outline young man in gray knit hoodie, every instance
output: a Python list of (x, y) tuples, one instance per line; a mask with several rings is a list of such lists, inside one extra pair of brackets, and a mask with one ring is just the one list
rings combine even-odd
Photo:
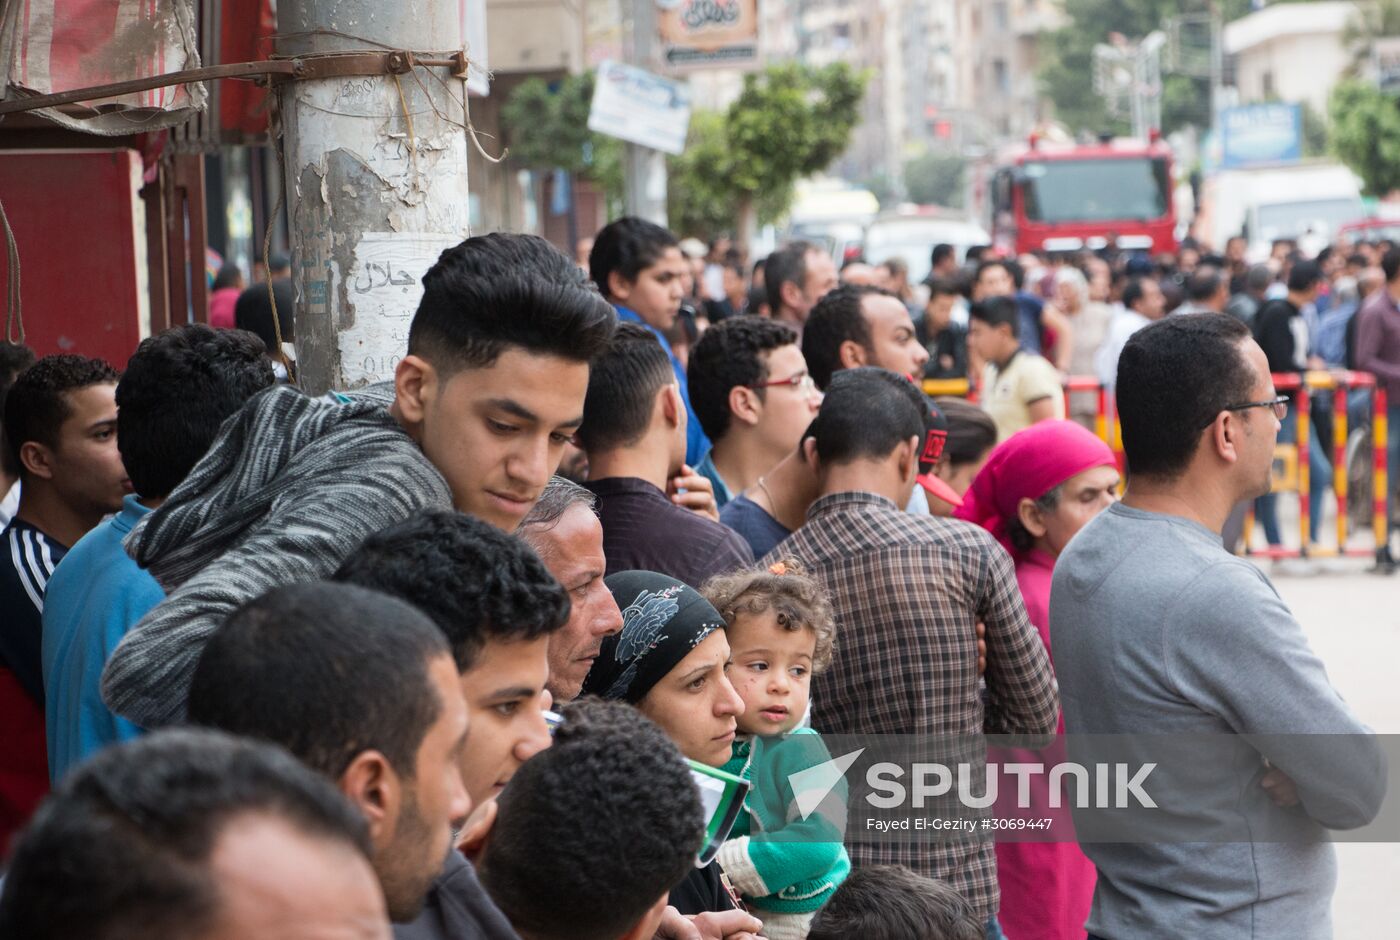
[(103, 695), (110, 708), (147, 729), (183, 719), (190, 678), (206, 640), (236, 607), (276, 586), (328, 577), (364, 538), (425, 508), (455, 508), (511, 532), (536, 502), (582, 420), (590, 362), (610, 341), (617, 315), (567, 257), (538, 237), (497, 233), (473, 238), (445, 252), (423, 278), (424, 294), (411, 326), (407, 351), (391, 382), (317, 399), (285, 386), (262, 393), (226, 424), (210, 451), (160, 509), (145, 517), (126, 540), (126, 549), (170, 595), (129, 632), (103, 671)]

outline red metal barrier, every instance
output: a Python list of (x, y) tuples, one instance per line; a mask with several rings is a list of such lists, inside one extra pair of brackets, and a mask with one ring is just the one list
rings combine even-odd
[[(1352, 534), (1349, 524), (1346, 449), (1348, 434), (1348, 395), (1352, 389), (1372, 389), (1371, 414), (1373, 458), (1372, 525), (1376, 547), (1387, 543), (1387, 443), (1389, 431), (1386, 416), (1386, 393), (1369, 373), (1316, 371), (1303, 374), (1276, 374), (1272, 377), (1276, 389), (1294, 398), (1289, 407), (1296, 409), (1296, 488), (1298, 501), (1301, 548), (1248, 548), (1253, 522), (1252, 511), (1245, 524), (1246, 553), (1259, 557), (1278, 558), (1324, 556), (1371, 557), (1375, 547), (1347, 546)], [(1310, 521), (1310, 467), (1308, 457), (1312, 428), (1311, 405), (1313, 391), (1333, 391), (1333, 480), (1337, 509), (1337, 548), (1309, 545)], [(1066, 414), (1070, 412), (1071, 392), (1096, 392), (1097, 404), (1092, 430), (1114, 450), (1120, 470), (1126, 474), (1121, 428), (1113, 395), (1094, 376), (1075, 376), (1064, 380)], [(975, 403), (977, 391), (966, 379), (926, 380), (923, 385), (926, 394), (966, 397)]]

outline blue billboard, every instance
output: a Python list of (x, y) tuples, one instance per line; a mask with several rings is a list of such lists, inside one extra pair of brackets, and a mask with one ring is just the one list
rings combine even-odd
[(1247, 105), (1225, 109), (1221, 115), (1222, 168), (1229, 169), (1268, 164), (1295, 162), (1302, 158), (1302, 112), (1299, 104), (1268, 103)]

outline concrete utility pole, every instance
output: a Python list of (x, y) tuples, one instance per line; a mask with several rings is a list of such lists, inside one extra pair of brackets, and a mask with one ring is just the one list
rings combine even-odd
[[(626, 214), (640, 217), (663, 226), (667, 225), (667, 180), (665, 156), (662, 152), (627, 142), (624, 146), (624, 201)], [(635, 0), (632, 4), (632, 31), (629, 64), (654, 72), (658, 65), (656, 5), (655, 0)]]
[[(296, 350), (300, 387), (313, 394), (390, 379), (406, 348), (409, 324), (421, 295), (421, 277), (444, 249), (460, 242), (468, 233), (467, 141), (464, 131), (465, 80), (443, 66), (416, 66), (395, 74), (355, 74), (285, 82), (279, 100), (294, 287)], [(278, 0), (278, 55), (285, 57), (406, 50), (419, 58), (442, 59), (463, 48), (460, 0)]]

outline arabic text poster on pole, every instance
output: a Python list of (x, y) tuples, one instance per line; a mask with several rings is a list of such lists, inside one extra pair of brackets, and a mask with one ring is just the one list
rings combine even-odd
[(609, 61), (600, 64), (596, 73), (595, 88), (588, 121), (588, 129), (645, 147), (676, 155), (684, 150), (691, 108), (691, 95), (687, 84), (670, 80), (629, 65)]
[(354, 387), (390, 379), (399, 360), (406, 353), (409, 328), (423, 292), (421, 279), (443, 251), (459, 243), (460, 238), (445, 234), (368, 232), (356, 244), (353, 263), (344, 286), (347, 304), (353, 316), (353, 327), (339, 332), (343, 387)]
[(664, 60), (671, 69), (738, 68), (757, 66), (759, 59), (759, 29), (756, 0), (657, 0), (659, 11), (658, 22)]

